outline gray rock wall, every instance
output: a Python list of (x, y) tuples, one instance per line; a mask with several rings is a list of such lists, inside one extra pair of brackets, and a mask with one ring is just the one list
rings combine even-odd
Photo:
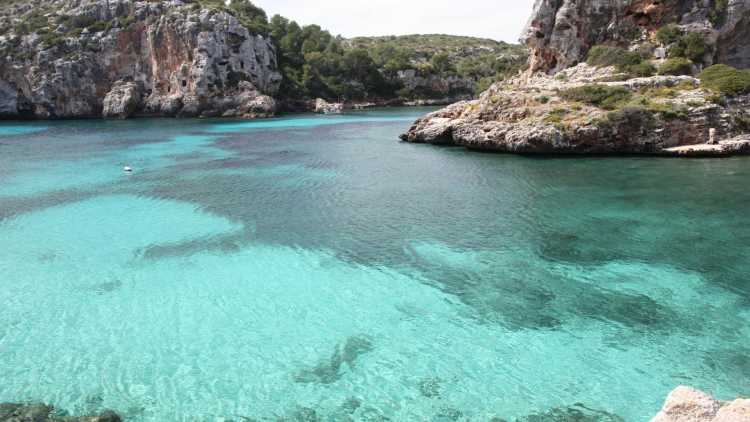
[(522, 35), (522, 40), (530, 49), (530, 72), (555, 73), (574, 65), (583, 60), (591, 47), (598, 44), (619, 45), (625, 47), (646, 40), (663, 25), (673, 23), (687, 26), (707, 34), (707, 38), (716, 42), (717, 49), (714, 61), (744, 68), (750, 67), (750, 4), (747, 0), (729, 0), (727, 10), (719, 12), (721, 19), (711, 19), (716, 13), (716, 2), (701, 0), (536, 0), (531, 17)]

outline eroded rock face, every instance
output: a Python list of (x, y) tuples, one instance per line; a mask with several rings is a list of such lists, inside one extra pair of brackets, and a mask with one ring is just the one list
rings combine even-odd
[[(33, 33), (29, 35), (0, 37), (0, 52), (5, 58), (0, 64), (0, 114), (7, 116), (19, 115), (25, 112), (37, 118), (58, 118), (142, 115), (189, 116), (216, 115), (252, 115), (254, 110), (271, 111), (267, 95), (276, 94), (281, 78), (277, 65), (275, 49), (269, 40), (250, 34), (231, 14), (206, 9), (179, 1), (87, 0), (49, 0), (37, 5), (48, 13), (50, 21), (60, 16), (84, 17), (110, 23), (112, 29), (73, 31), (61, 27), (55, 44)], [(32, 106), (28, 112), (23, 107), (27, 102)], [(20, 14), (25, 5), (15, 6)], [(239, 104), (235, 96), (243, 97)]]
[(137, 84), (133, 82), (126, 82), (118, 81), (113, 85), (112, 89), (108, 92), (103, 101), (103, 117), (126, 118), (132, 116), (140, 103), (140, 93)]
[[(464, 146), (473, 149), (489, 151), (534, 154), (544, 153), (559, 154), (599, 154), (630, 153), (679, 155), (670, 148), (707, 143), (712, 128), (720, 141), (743, 134), (750, 96), (740, 97), (727, 104), (714, 104), (709, 93), (698, 88), (699, 80), (688, 76), (659, 76), (610, 82), (615, 73), (614, 68), (595, 69), (584, 64), (563, 71), (564, 78), (554, 78), (541, 74), (531, 78), (521, 78), (494, 85), (477, 100), (457, 103), (419, 119), (401, 139), (408, 142)], [(606, 110), (598, 106), (567, 100), (561, 95), (567, 90), (592, 84), (631, 91), (634, 100), (644, 100), (644, 106)], [(742, 148), (728, 148), (715, 151), (717, 155), (747, 152)]]
[(670, 393), (661, 411), (650, 422), (750, 422), (750, 399), (740, 399), (730, 402), (718, 401), (707, 394), (689, 387), (681, 386)]
[(626, 47), (643, 40), (665, 24), (676, 23), (704, 33), (709, 40), (716, 40), (717, 49), (713, 61), (744, 68), (750, 67), (750, 3), (745, 0), (729, 0), (726, 10), (722, 10), (718, 19), (715, 2), (699, 0), (537, 0), (531, 17), (521, 39), (530, 49), (530, 72), (544, 72), (553, 74), (583, 60), (591, 47), (598, 44), (608, 44)]

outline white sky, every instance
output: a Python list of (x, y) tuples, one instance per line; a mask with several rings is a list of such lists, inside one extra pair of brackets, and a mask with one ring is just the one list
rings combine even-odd
[(335, 35), (342, 35), (346, 37), (387, 35), (422, 34), (436, 33), (482, 37), (516, 43), (532, 10), (533, 0), (252, 0), (255, 4), (265, 9), (269, 16), (280, 14), (301, 24), (317, 24)]

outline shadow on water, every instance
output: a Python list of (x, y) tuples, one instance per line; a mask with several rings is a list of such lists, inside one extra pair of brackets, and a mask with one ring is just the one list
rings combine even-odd
[(156, 260), (169, 258), (189, 256), (195, 254), (208, 252), (231, 253), (238, 252), (248, 241), (249, 235), (245, 233), (232, 234), (213, 236), (187, 240), (168, 244), (155, 244), (139, 250), (135, 251), (135, 257), (147, 260)]

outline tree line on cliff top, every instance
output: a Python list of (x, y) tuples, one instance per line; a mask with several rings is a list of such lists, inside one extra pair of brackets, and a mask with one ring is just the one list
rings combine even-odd
[[(474, 81), (477, 92), (481, 92), (492, 83), (518, 71), (525, 63), (525, 53), (520, 47), (483, 39), (490, 46), (478, 51), (465, 52), (480, 40), (465, 37), (427, 36), (359, 38), (352, 41), (333, 34), (317, 25), (302, 26), (290, 19), (277, 15), (269, 19), (265, 11), (248, 0), (198, 0), (201, 6), (224, 10), (232, 14), (253, 34), (270, 38), (276, 45), (280, 70), (284, 76), (279, 94), (281, 98), (298, 99), (322, 97), (327, 99), (360, 100), (379, 98), (427, 98), (446, 94), (406, 88), (398, 73), (412, 69), (416, 76), (428, 78), (435, 76), (466, 78)], [(429, 44), (429, 48), (420, 48), (418, 43)], [(443, 46), (455, 47), (450, 51), (444, 51)], [(476, 92), (457, 92), (452, 94), (472, 94)]]

